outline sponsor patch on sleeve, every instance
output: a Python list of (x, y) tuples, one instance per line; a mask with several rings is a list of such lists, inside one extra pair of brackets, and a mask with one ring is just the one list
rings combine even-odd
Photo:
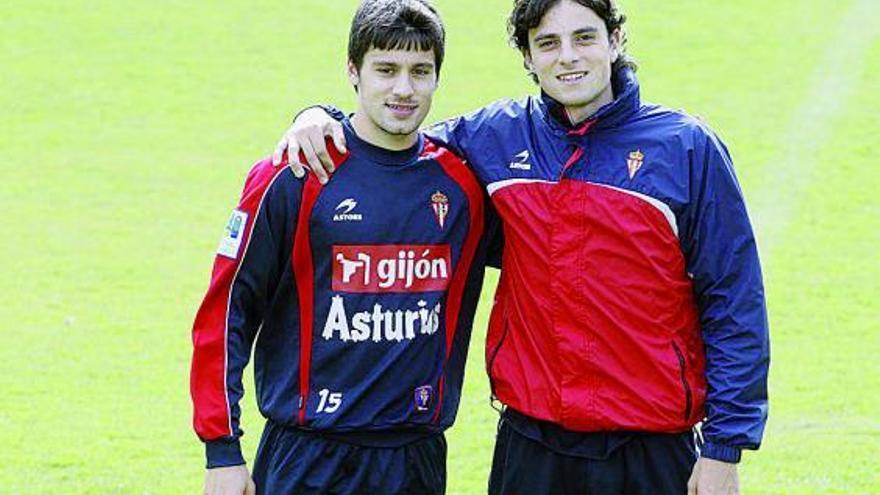
[(248, 218), (248, 213), (235, 209), (232, 213), (230, 218), (226, 226), (216, 254), (237, 260)]

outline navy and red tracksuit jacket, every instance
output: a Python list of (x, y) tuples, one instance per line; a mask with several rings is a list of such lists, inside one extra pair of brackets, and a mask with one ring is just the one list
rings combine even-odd
[(422, 137), (412, 149), (392, 153), (359, 140), (346, 122), (347, 155), (333, 157), (339, 165), (334, 180), (322, 187), (313, 175), (297, 180), (287, 166), (273, 167), (268, 159), (257, 163), (249, 173), (240, 202), (228, 224), (215, 261), (211, 283), (194, 323), (191, 383), (195, 431), (206, 444), (208, 467), (243, 464), (239, 443), (239, 401), (243, 395), (242, 374), (253, 349), (256, 394), (261, 414), (282, 425), (343, 435), (387, 431), (390, 443), (441, 432), (453, 423), (459, 401), (469, 337), (484, 273), (489, 208), (476, 178), (457, 156)]
[(561, 105), (545, 95), (515, 101), (503, 99), (468, 115), (442, 123), (427, 134), (464, 156), (489, 194), (503, 224), (504, 249), (501, 274), (487, 336), (486, 361), (493, 392), (504, 404), (532, 418), (551, 422), (576, 432), (619, 431), (684, 432), (703, 419), (704, 456), (730, 462), (739, 461), (741, 449), (759, 447), (766, 421), (769, 339), (763, 284), (755, 239), (727, 148), (704, 124), (684, 113), (641, 102), (638, 83), (631, 69), (621, 69), (613, 77), (615, 99), (582, 124), (571, 126)]

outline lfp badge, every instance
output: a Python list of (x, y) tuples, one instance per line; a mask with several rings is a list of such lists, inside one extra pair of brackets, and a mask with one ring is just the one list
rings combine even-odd
[(226, 228), (227, 230), (227, 235), (232, 239), (238, 239), (240, 235), (245, 216), (240, 214), (238, 211), (236, 214), (233, 214), (228, 223)]
[(433, 394), (433, 388), (429, 385), (425, 385), (419, 387), (414, 390), (414, 397), (415, 407), (417, 411), (422, 412), (428, 411), (431, 405)]
[(217, 251), (218, 254), (232, 259), (237, 259), (244, 235), (244, 229), (249, 216), (246, 212), (238, 210), (233, 210), (232, 214), (226, 226)]
[(444, 226), (446, 217), (447, 217), (449, 209), (449, 198), (443, 193), (437, 190), (431, 197), (432, 208), (441, 230)]

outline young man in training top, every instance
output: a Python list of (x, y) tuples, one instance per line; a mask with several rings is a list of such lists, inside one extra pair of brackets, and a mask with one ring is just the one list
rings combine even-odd
[[(737, 467), (742, 450), (759, 447), (767, 415), (768, 329), (762, 279), (755, 240), (728, 151), (717, 136), (702, 123), (684, 113), (641, 102), (634, 64), (625, 52), (624, 19), (614, 0), (516, 0), (509, 21), (511, 41), (522, 52), (524, 65), (541, 90), (540, 96), (500, 101), (427, 130), (427, 134), (462, 154), (489, 194), (504, 225), (504, 258), (487, 337), (486, 358), (493, 396), (507, 407), (501, 417), (489, 485), (492, 494), (738, 494)], [(324, 155), (322, 133), (334, 134), (340, 126), (317, 109), (304, 113), (278, 147), (302, 150), (306, 158)], [(704, 442), (698, 454), (692, 428), (701, 421)]]
[[(445, 489), (446, 443), (442, 432), (452, 424), (459, 403), (468, 343), (484, 272), (488, 205), (478, 181), (458, 157), (417, 132), (429, 110), (444, 55), (444, 30), (437, 12), (424, 0), (365, 0), (357, 10), (351, 28), (348, 57), (349, 77), (357, 93), (357, 111), (341, 122), (348, 151), (333, 156), (338, 178), (323, 187), (313, 175), (298, 180), (288, 167), (274, 167), (269, 159), (257, 163), (247, 177), (241, 201), (231, 216), (217, 254), (211, 284), (194, 322), (191, 386), (195, 429), (207, 448), (206, 494), (248, 493), (281, 494), (332, 493), (441, 494)], [(240, 448), (239, 401), (243, 394), (242, 375), (253, 347), (257, 402), (267, 420), (250, 480)]]

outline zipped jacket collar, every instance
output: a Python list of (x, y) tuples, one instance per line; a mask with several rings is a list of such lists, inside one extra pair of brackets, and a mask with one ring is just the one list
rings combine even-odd
[(590, 129), (614, 128), (628, 121), (637, 112), (641, 105), (639, 84), (633, 69), (625, 66), (616, 71), (612, 77), (613, 101), (603, 106), (587, 119), (579, 124), (573, 125), (570, 121), (563, 105), (542, 91), (539, 104), (549, 125), (554, 129), (565, 132), (571, 135), (582, 135)]

